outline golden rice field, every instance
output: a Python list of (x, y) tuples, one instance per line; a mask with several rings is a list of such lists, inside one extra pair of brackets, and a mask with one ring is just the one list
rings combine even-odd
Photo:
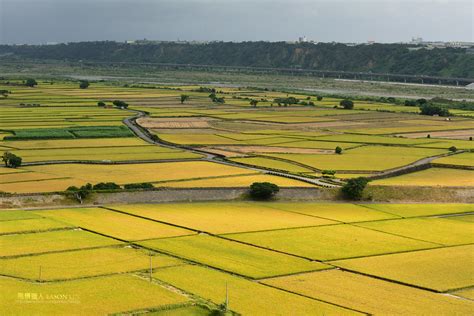
[(3, 314), (8, 313), (15, 315), (22, 314), (51, 315), (84, 315), (111, 314), (134, 310), (151, 309), (160, 309), (170, 306), (176, 305), (180, 306), (188, 301), (187, 298), (164, 287), (158, 286), (134, 275), (116, 275), (97, 278), (89, 278), (70, 281), (47, 283), (34, 283), (0, 276), (0, 287), (7, 290), (0, 297), (0, 307)]
[(416, 240), (406, 237), (388, 234), (351, 225), (330, 225), (321, 227), (301, 228), (261, 232), (226, 235), (229, 238), (235, 240), (253, 244), (263, 247), (312, 259), (325, 261), (346, 258), (370, 256), (385, 253), (399, 252), (438, 247), (436, 243)]
[(432, 315), (467, 314), (472, 313), (472, 303), (454, 298), (406, 286), (388, 282), (349, 272), (334, 269), (277, 278), (269, 279), (263, 283), (279, 288), (310, 297), (345, 306), (372, 314), (403, 315), (430, 314)]
[[(194, 232), (187, 230), (123, 214), (109, 210), (100, 208), (75, 208), (73, 209), (58, 209), (47, 211), (37, 211), (38, 215), (87, 229), (87, 230), (96, 232), (100, 234), (124, 240), (138, 240), (186, 235), (192, 234)], [(96, 218), (101, 218), (100, 222), (96, 221)]]
[(422, 186), (445, 187), (470, 187), (474, 186), (474, 171), (469, 170), (442, 168), (433, 168), (416, 172), (390, 178), (372, 181), (371, 185), (392, 186)]
[(236, 202), (232, 203), (228, 202), (195, 202), (193, 203), (159, 204), (125, 205), (115, 205), (110, 208), (138, 216), (169, 223), (183, 227), (187, 227), (214, 234), (269, 230), (295, 227), (327, 225), (338, 223), (331, 220), (321, 218), (313, 217), (277, 209), (273, 204)]
[(412, 252), (346, 260), (331, 262), (335, 265), (352, 271), (361, 272), (365, 274), (378, 276), (386, 279), (398, 281), (410, 285), (414, 285), (442, 292), (468, 287), (474, 285), (474, 270), (472, 262), (474, 247), (473, 245), (450, 247)]
[[(335, 170), (338, 179), (369, 175), (409, 165), (424, 158), (447, 154), (452, 145), (458, 149), (456, 154), (433, 160), (434, 168), (370, 182), (379, 190), (388, 190), (385, 186), (466, 188), (474, 186), (471, 154), (474, 144), (468, 137), (474, 128), (474, 119), (468, 111), (454, 110), (452, 119), (418, 115), (418, 108), (394, 104), (356, 100), (354, 110), (336, 108), (341, 99), (324, 96), (320, 102), (312, 95), (245, 88), (218, 87), (217, 96), (226, 98), (224, 104), (212, 104), (206, 91), (198, 92), (198, 85), (172, 86), (148, 84), (127, 86), (108, 82), (91, 82), (89, 89), (80, 89), (75, 81), (42, 81), (34, 88), (7, 84), (0, 78), (0, 88), (13, 91), (7, 98), (0, 98), (0, 155), (7, 151), (20, 155), (24, 164), (16, 169), (0, 166), (0, 215), (0, 315), (217, 315), (216, 310), (227, 301), (230, 315), (474, 315), (474, 237), (473, 203), (413, 203), (397, 204), (378, 201), (354, 203), (287, 200), (256, 202), (244, 200), (212, 202), (191, 201), (203, 191), (195, 188), (245, 188), (255, 182), (271, 182), (289, 188), (306, 187), (305, 193), (323, 189), (306, 182), (261, 172), (251, 166), (309, 177), (321, 177), (321, 170)], [(115, 194), (122, 202), (108, 202), (108, 194), (93, 192), (104, 199), (86, 199), (83, 206), (70, 198), (60, 199), (57, 195), (69, 187), (115, 181), (118, 185), (151, 183), (159, 195), (177, 196), (190, 202), (150, 204), (149, 196), (156, 192), (123, 192)], [(124, 120), (137, 114), (134, 109), (147, 112), (138, 122), (157, 138), (155, 144), (140, 139), (124, 125)], [(39, 197), (54, 207), (31, 203), (32, 210), (13, 209), (19, 201), (29, 201)], [(315, 106), (300, 104), (280, 106), (273, 99), (292, 96)], [(111, 101), (118, 99), (130, 104), (128, 111), (114, 108)], [(262, 100), (256, 108), (250, 106), (249, 99)], [(139, 198), (141, 204), (129, 204), (131, 195)], [(180, 94), (190, 95), (189, 99), (181, 105)], [(105, 101), (106, 108), (96, 106), (98, 101)], [(87, 163), (58, 163), (62, 161), (81, 161)], [(337, 146), (343, 149), (342, 154), (334, 153)], [(219, 156), (205, 155), (208, 149)]]
[(152, 249), (206, 265), (229, 272), (252, 278), (261, 278), (307, 271), (326, 269), (330, 267), (321, 263), (313, 262), (268, 250), (262, 249), (212, 236), (199, 235), (182, 237), (141, 241), (138, 244)]
[[(0, 210), (1, 231), (0, 236), (0, 283), (5, 294), (0, 297), (0, 314), (21, 313), (45, 315), (70, 313), (66, 307), (81, 315), (138, 311), (147, 311), (153, 314), (178, 315), (194, 313), (205, 315), (228, 298), (229, 310), (246, 315), (260, 314), (271, 315), (291, 314), (306, 315), (381, 314), (469, 314), (474, 308), (474, 303), (461, 297), (469, 298), (474, 281), (472, 235), (473, 223), (462, 219), (471, 215), (471, 204), (379, 204), (252, 202), (195, 202), (191, 203), (123, 204), (81, 208), (30, 210)], [(63, 293), (61, 304), (48, 298)], [(451, 293), (447, 297), (437, 291)], [(451, 215), (445, 218), (431, 217), (444, 215)], [(101, 297), (100, 303), (94, 297)]]

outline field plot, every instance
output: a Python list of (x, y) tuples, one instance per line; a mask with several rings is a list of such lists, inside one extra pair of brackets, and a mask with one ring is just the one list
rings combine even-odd
[(42, 216), (69, 223), (79, 227), (117, 238), (127, 240), (138, 240), (179, 236), (191, 234), (193, 233), (187, 230), (147, 220), (100, 208), (77, 208), (75, 209), (64, 209), (60, 210), (56, 209), (47, 211), (38, 211), (37, 214)]
[(273, 169), (284, 170), (295, 173), (306, 172), (310, 172), (313, 170), (294, 164), (288, 163), (288, 162), (271, 159), (260, 157), (252, 157), (248, 158), (235, 158), (230, 160), (245, 164), (261, 167)]
[(456, 245), (474, 243), (474, 223), (460, 221), (456, 221), (440, 218), (413, 218), (409, 219), (394, 220), (384, 221), (380, 221), (364, 223), (359, 223), (356, 225), (366, 228), (397, 235), (444, 245)]
[[(33, 280), (38, 280), (39, 276), (39, 269), (41, 269), (41, 280), (47, 281), (71, 279), (143, 270), (148, 270), (150, 266), (150, 257), (147, 251), (139, 249), (134, 249), (130, 247), (111, 247), (105, 248), (73, 251), (22, 257), (10, 259), (0, 259), (0, 273), (4, 275), (23, 278)], [(153, 269), (183, 264), (180, 261), (174, 258), (157, 254), (153, 254), (151, 262)]]
[(474, 186), (474, 171), (468, 170), (441, 168), (431, 168), (426, 170), (425, 170), (403, 175), (390, 178), (382, 179), (371, 182), (372, 185), (391, 186), (422, 186), (445, 187), (453, 187)]
[(340, 222), (350, 222), (371, 221), (396, 218), (396, 216), (379, 211), (375, 211), (364, 206), (344, 203), (274, 203), (269, 205), (271, 207), (292, 212), (328, 219)]
[(26, 255), (68, 250), (92, 248), (119, 244), (119, 242), (115, 240), (81, 230), (76, 229), (74, 230), (69, 230), (46, 232), (36, 233), (20, 234), (6, 235), (0, 236), (0, 257), (6, 257)]
[(290, 256), (270, 251), (215, 237), (204, 235), (198, 235), (196, 236), (189, 236), (145, 241), (139, 242), (140, 245), (177, 256), (213, 267), (252, 278), (261, 278), (307, 271), (312, 271), (330, 268), (329, 266), (319, 263), (297, 258)]
[(95, 139), (83, 139), (61, 140), (44, 140), (22, 141), (8, 141), (0, 142), (0, 146), (7, 146), (16, 149), (33, 149), (76, 148), (84, 148), (82, 147), (90, 148), (119, 147), (142, 146), (149, 144), (138, 138), (97, 138)]
[(453, 293), (451, 294), (455, 294), (454, 295), (466, 298), (473, 300), (474, 300), (474, 288), (468, 288), (470, 289), (462, 290)]
[(25, 219), (37, 219), (42, 218), (32, 212), (30, 212), (22, 210), (0, 210), (0, 221), (22, 220)]
[(466, 166), (474, 167), (474, 153), (461, 153), (463, 154), (459, 154), (451, 156), (441, 158), (433, 161), (435, 163), (445, 164), (449, 165)]
[[(367, 170), (376, 171), (380, 171), (406, 165), (426, 157), (438, 155), (447, 152), (443, 150), (414, 148), (406, 147), (382, 146), (366, 146), (347, 150), (341, 155), (320, 155), (298, 154), (266, 154), (269, 156), (293, 161), (315, 168), (323, 170), (353, 170), (362, 171)], [(384, 156), (384, 160), (379, 158)]]
[(45, 218), (40, 218), (36, 219), (29, 219), (13, 220), (3, 221), (0, 226), (0, 235), (16, 233), (31, 232), (45, 231), (52, 230), (59, 230), (57, 229), (72, 227), (71, 225), (64, 223)]
[(337, 223), (330, 220), (312, 217), (274, 209), (272, 208), (272, 204), (256, 203), (194, 203), (166, 204), (120, 205), (110, 206), (110, 208), (137, 215), (202, 231), (217, 234), (236, 232), (254, 231), (294, 227), (327, 225)]
[(470, 215), (453, 216), (447, 217), (447, 218), (451, 220), (455, 220), (460, 221), (474, 223), (474, 214), (472, 214)]
[(155, 188), (156, 187), (190, 188), (211, 187), (247, 187), (256, 182), (270, 182), (282, 187), (314, 187), (314, 185), (306, 182), (283, 177), (261, 174), (255, 174), (253, 175), (248, 175), (225, 177), (185, 181), (171, 181), (154, 183)]
[(75, 161), (100, 161), (104, 160), (111, 161), (142, 160), (184, 159), (197, 159), (203, 156), (199, 154), (150, 145), (148, 146), (114, 147), (102, 148), (90, 148), (86, 147), (80, 148), (54, 149), (13, 150), (11, 152), (23, 158), (24, 162), (41, 161), (68, 160)]
[(317, 260), (332, 260), (346, 258), (369, 256), (378, 254), (399, 252), (411, 250), (432, 248), (438, 246), (435, 244), (411, 239), (378, 232), (354, 226), (344, 225), (334, 225), (310, 228), (303, 228), (271, 231), (263, 232), (226, 235), (226, 237), (236, 240), (276, 250)]
[(0, 296), (0, 313), (6, 315), (10, 314), (15, 315), (25, 314), (46, 315), (101, 315), (118, 313), (144, 309), (158, 309), (175, 304), (181, 304), (187, 302), (187, 298), (150, 282), (131, 275), (117, 275), (111, 276), (45, 284), (27, 282), (3, 277), (0, 278), (0, 287), (6, 291)]
[(472, 265), (473, 259), (474, 245), (462, 246), (450, 247), (428, 250), (355, 259), (332, 262), (335, 265), (350, 270), (359, 272), (426, 288), (442, 292), (472, 286), (474, 285), (474, 266)]
[(13, 182), (4, 184), (0, 184), (0, 191), (12, 193), (27, 193), (50, 192), (63, 191), (70, 186), (75, 186), (79, 187), (87, 183), (87, 181), (75, 179), (65, 178), (67, 179), (57, 179), (36, 181), (20, 182)]
[(366, 206), (373, 209), (382, 211), (402, 217), (411, 217), (426, 216), (439, 215), (452, 214), (474, 212), (474, 204), (442, 203), (437, 204), (366, 204)]
[(474, 307), (474, 303), (459, 299), (417, 289), (356, 274), (333, 269), (328, 270), (270, 279), (263, 281), (265, 283), (286, 290), (328, 302), (344, 306), (374, 315), (416, 315), (420, 314), (435, 315), (470, 314)]
[[(243, 315), (285, 315), (289, 314), (300, 315), (334, 315), (357, 314), (357, 312), (289, 293), (268, 287), (258, 283), (252, 282), (242, 278), (199, 266), (188, 265), (186, 266), (169, 268), (157, 271), (152, 275), (156, 278), (171, 284), (179, 288), (209, 300), (217, 304), (220, 304), (225, 301), (225, 289), (227, 283), (229, 298), (229, 308)], [(202, 282), (204, 278), (208, 282)]]

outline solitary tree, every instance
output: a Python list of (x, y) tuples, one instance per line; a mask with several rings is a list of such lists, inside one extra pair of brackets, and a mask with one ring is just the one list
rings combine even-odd
[(115, 100), (114, 102), (113, 100), (113, 105), (119, 108), (128, 108), (128, 104), (126, 102), (119, 100)]
[(323, 97), (321, 96), (317, 96), (317, 101), (322, 101), (323, 99)]
[(22, 160), (22, 158), (14, 154), (7, 151), (6, 153), (5, 151), (2, 157), (2, 160), (7, 168), (16, 168), (20, 166), (21, 166)]
[(457, 150), (458, 149), (454, 146), (451, 146), (451, 148), (450, 146), (448, 150), (452, 152), (456, 152)]
[(341, 106), (345, 109), (352, 109), (354, 108), (354, 104), (353, 101), (352, 101), (348, 99), (345, 99), (340, 101), (340, 106)]
[(81, 82), (80, 80), (79, 88), (82, 89), (87, 89), (89, 86), (90, 85), (88, 81), (86, 80), (82, 80)]
[(266, 182), (254, 182), (250, 187), (249, 193), (252, 198), (258, 200), (267, 200), (274, 196), (275, 194), (279, 192), (279, 187), (276, 185), (272, 183)]
[(250, 105), (254, 107), (257, 107), (257, 104), (260, 102), (257, 100), (254, 99), (250, 100)]
[(101, 101), (100, 101), (97, 103), (98, 107), (105, 107), (106, 106), (105, 102)]
[(77, 200), (80, 204), (82, 204), (84, 199), (86, 199), (91, 193), (92, 189), (92, 185), (89, 183), (79, 188), (75, 186), (72, 186), (66, 189), (66, 195)]
[(35, 79), (30, 78), (26, 80), (25, 85), (29, 87), (33, 87), (37, 85), (37, 83)]
[(359, 200), (363, 197), (363, 192), (369, 181), (367, 178), (362, 177), (358, 177), (358, 178), (349, 179), (345, 185), (341, 188), (341, 191), (344, 197), (353, 200)]
[(1, 95), (5, 98), (7, 98), (9, 93), (11, 92), (7, 90), (0, 90), (0, 95)]
[(335, 153), (338, 154), (342, 154), (342, 148), (339, 146), (338, 145), (335, 149)]
[(189, 95), (184, 95), (183, 93), (180, 97), (180, 100), (181, 104), (182, 104), (189, 99)]

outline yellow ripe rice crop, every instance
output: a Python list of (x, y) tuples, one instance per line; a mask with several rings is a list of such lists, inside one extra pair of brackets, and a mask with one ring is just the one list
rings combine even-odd
[(137, 240), (178, 236), (192, 234), (192, 232), (187, 230), (127, 215), (109, 210), (98, 208), (75, 208), (73, 209), (57, 209), (46, 211), (37, 211), (38, 215), (69, 223), (79, 227), (117, 238), (127, 240)]
[[(368, 170), (379, 171), (389, 169), (406, 165), (426, 157), (437, 155), (447, 151), (439, 149), (424, 149), (408, 147), (382, 146), (365, 146), (348, 150), (339, 155), (319, 155), (297, 154), (266, 154), (268, 156), (290, 160), (323, 170)], [(384, 156), (384, 159), (379, 158)]]
[[(33, 280), (38, 280), (39, 276), (38, 272), (41, 267), (41, 279), (46, 281), (70, 279), (133, 271), (144, 270), (149, 269), (150, 257), (147, 251), (143, 250), (120, 246), (121, 247), (114, 247), (64, 252), (22, 257), (9, 259), (0, 259), (0, 270), (2, 275), (17, 277)], [(177, 265), (181, 263), (178, 259), (154, 253), (151, 259), (153, 269), (170, 266)]]
[(194, 265), (186, 265), (188, 266), (175, 267), (159, 270), (153, 274), (153, 277), (164, 281), (174, 286), (209, 300), (216, 304), (220, 304), (225, 301), (226, 293), (226, 283), (228, 288), (229, 308), (243, 315), (335, 315), (358, 314), (347, 309), (282, 291), (232, 275)]
[(359, 226), (410, 238), (446, 245), (454, 245), (474, 243), (474, 223), (453, 220), (440, 218), (413, 218), (409, 219), (369, 222), (356, 224)]
[(32, 283), (4, 277), (0, 277), (0, 288), (5, 290), (0, 297), (0, 313), (16, 315), (22, 314), (49, 315), (101, 315), (123, 313), (133, 310), (137, 310), (158, 308), (173, 304), (180, 304), (188, 301), (186, 297), (132, 275), (115, 275), (110, 276), (62, 282), (43, 283)]
[(392, 315), (416, 315), (421, 312), (428, 315), (471, 314), (473, 303), (418, 289), (347, 272), (333, 269), (276, 278), (265, 280), (264, 283), (286, 290), (328, 302), (344, 306), (375, 315), (379, 314)]
[(157, 187), (190, 188), (211, 187), (247, 187), (256, 182), (270, 182), (282, 187), (315, 187), (312, 184), (305, 182), (293, 179), (270, 175), (261, 174), (247, 175), (227, 177), (182, 181), (173, 181), (154, 184)]
[(454, 156), (449, 156), (434, 160), (434, 163), (446, 164), (450, 165), (469, 166), (474, 166), (474, 153), (461, 153), (463, 154), (452, 155)]
[(69, 230), (34, 233), (6, 235), (0, 236), (0, 257), (25, 255), (28, 254), (47, 253), (47, 252), (90, 248), (102, 246), (114, 245), (119, 243), (118, 241), (78, 229)]
[(335, 265), (347, 269), (393, 280), (409, 284), (427, 288), (442, 292), (470, 286), (474, 286), (474, 266), (472, 265), (474, 245), (467, 245), (465, 246), (459, 246), (412, 252), (346, 260), (331, 262)]
[(438, 204), (367, 204), (366, 206), (376, 210), (378, 210), (393, 214), (398, 216), (405, 217), (427, 216), (434, 215), (452, 214), (474, 212), (474, 204), (448, 203), (440, 203)]
[(474, 186), (474, 171), (470, 170), (453, 169), (443, 168), (429, 168), (431, 169), (424, 170), (403, 175), (385, 179), (376, 180), (370, 183), (373, 185), (390, 186), (422, 186), (445, 187), (468, 187)]
[(283, 254), (270, 251), (215, 237), (204, 235), (189, 236), (143, 241), (137, 243), (146, 247), (174, 255), (189, 260), (199, 262), (220, 269), (253, 278), (262, 278), (299, 272), (319, 270), (328, 268), (329, 266), (319, 263), (297, 258)]
[(109, 207), (128, 213), (202, 231), (218, 234), (236, 232), (254, 231), (295, 227), (326, 225), (336, 223), (330, 220), (312, 217), (274, 209), (271, 204), (244, 202), (222, 203), (211, 202), (207, 203), (197, 202), (195, 203), (157, 204), (116, 205)]
[(5, 234), (17, 233), (26, 232), (31, 232), (44, 231), (58, 229), (62, 228), (71, 227), (70, 225), (49, 219), (45, 218), (32, 218), (34, 219), (29, 219), (13, 220), (3, 221), (0, 226), (0, 235)]
[(229, 238), (263, 247), (318, 260), (332, 260), (344, 258), (360, 257), (386, 253), (400, 252), (404, 251), (431, 248), (438, 246), (435, 244), (387, 234), (354, 226), (342, 224), (338, 225), (269, 231), (263, 232), (226, 235)]
[(294, 212), (341, 222), (355, 222), (388, 219), (396, 218), (396, 216), (382, 212), (373, 210), (361, 205), (342, 203), (276, 203), (271, 205), (271, 207)]
[(151, 163), (139, 164), (107, 165), (66, 164), (58, 165), (50, 165), (26, 167), (23, 169), (31, 171), (41, 172), (69, 177), (93, 183), (104, 182), (115, 182), (120, 184), (150, 182), (158, 181), (188, 179), (216, 176), (225, 176), (243, 174), (247, 174), (249, 170), (210, 162), (192, 161), (194, 162)]

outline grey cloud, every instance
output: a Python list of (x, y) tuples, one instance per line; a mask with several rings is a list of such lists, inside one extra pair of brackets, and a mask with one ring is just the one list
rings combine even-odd
[(256, 0), (252, 1), (220, 0), (86, 0), (79, 1), (64, 0), (0, 0), (0, 43), (37, 43), (100, 40), (154, 39), (167, 40), (216, 40), (233, 41), (256, 40), (294, 40), (299, 36), (305, 35), (310, 39), (321, 41), (362, 42), (372, 39), (381, 42), (408, 41), (412, 36), (421, 36), (428, 40), (456, 40), (473, 41), (474, 25), (474, 1), (470, 0), (377, 0), (312, 0)]

